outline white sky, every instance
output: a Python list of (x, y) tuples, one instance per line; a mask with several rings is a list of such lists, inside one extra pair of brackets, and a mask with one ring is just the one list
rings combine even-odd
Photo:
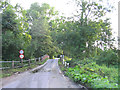
[[(73, 2), (71, 1), (73, 0), (9, 0), (12, 5), (14, 5), (18, 3), (19, 4), (25, 9), (29, 9), (31, 4), (35, 2), (38, 2), (40, 4), (44, 3), (48, 3), (50, 6), (55, 7), (55, 9), (62, 13), (64, 13), (65, 16), (71, 16), (74, 11), (75, 13), (75, 7)], [(103, 3), (108, 2), (109, 2), (109, 4), (115, 7), (115, 10), (111, 13), (106, 16), (110, 18), (111, 18), (111, 24), (112, 22), (111, 26), (113, 30), (113, 34), (116, 38), (118, 35), (118, 3), (120, 0), (103, 0)], [(71, 2), (68, 4), (66, 3)]]

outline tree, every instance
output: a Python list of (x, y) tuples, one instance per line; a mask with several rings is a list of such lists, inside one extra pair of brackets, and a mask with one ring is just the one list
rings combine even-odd
[[(28, 30), (28, 23), (26, 22), (25, 11), (26, 10), (24, 10), (19, 6), (17, 5), (14, 7), (7, 2), (5, 1), (6, 2), (2, 2), (2, 7), (1, 5), (2, 11), (2, 33), (3, 31), (2, 36), (2, 59), (5, 60), (14, 60), (14, 59), (18, 60), (19, 56), (19, 51), (20, 49), (24, 49), (25, 51), (25, 55), (26, 53), (26, 49), (29, 45), (30, 44), (31, 36), (30, 36), (28, 31), (26, 32), (24, 31)], [(19, 12), (16, 10), (19, 9)], [(20, 13), (20, 17), (19, 15)]]
[[(53, 36), (56, 37), (57, 37), (56, 40), (59, 45), (64, 51), (65, 54), (70, 53), (71, 56), (77, 57), (86, 56), (88, 57), (92, 55), (93, 57), (94, 55), (90, 54), (96, 51), (95, 50), (95, 43), (98, 42), (97, 44), (99, 44), (97, 47), (101, 45), (102, 46), (103, 44), (105, 48), (106, 46), (104, 45), (108, 45), (108, 41), (112, 41), (111, 34), (112, 36), (111, 29), (109, 19), (102, 20), (102, 18), (106, 13), (112, 11), (110, 10), (109, 10), (102, 5), (96, 2), (88, 2), (84, 0), (76, 0), (76, 5), (78, 9), (77, 11), (77, 15), (76, 15), (73, 17), (66, 19), (67, 18), (62, 18), (51, 21), (50, 24), (52, 27), (51, 26), (51, 31), (55, 31), (53, 32), (57, 34)], [(77, 20), (76, 18), (77, 16)]]
[(54, 16), (56, 12), (54, 12), (54, 8), (52, 8), (47, 4), (45, 3), (40, 6), (38, 3), (34, 3), (32, 4), (31, 5), (31, 6), (29, 10), (27, 10), (27, 12), (28, 22), (31, 23), (31, 28), (30, 32), (32, 37), (32, 41), (31, 43), (33, 50), (34, 51), (31, 51), (35, 53), (32, 53), (35, 57), (39, 57), (39, 55), (49, 54), (51, 58), (55, 53), (56, 47), (54, 46), (51, 35), (51, 31), (48, 29), (50, 28), (49, 23), (51, 16)]

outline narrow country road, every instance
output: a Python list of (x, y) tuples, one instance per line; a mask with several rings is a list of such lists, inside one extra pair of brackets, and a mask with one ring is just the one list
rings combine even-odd
[[(30, 71), (20, 74), (19, 74), (15, 77), (14, 77), (11, 79), (6, 80), (7, 84), (3, 84), (3, 88), (81, 88), (81, 86), (79, 85), (77, 85), (74, 83), (69, 79), (62, 74), (60, 69), (59, 68), (58, 63), (58, 59), (49, 59), (43, 67), (35, 73), (33, 73)], [(4, 80), (3, 82), (5, 82)]]

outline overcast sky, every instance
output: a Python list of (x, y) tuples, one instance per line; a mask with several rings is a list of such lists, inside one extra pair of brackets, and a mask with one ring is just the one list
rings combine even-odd
[[(25, 9), (29, 9), (31, 4), (35, 2), (38, 2), (40, 4), (44, 3), (48, 3), (50, 6), (55, 7), (55, 9), (62, 13), (64, 13), (65, 16), (71, 16), (74, 11), (75, 13), (75, 7), (73, 2), (71, 1), (73, 0), (9, 0), (12, 5), (14, 5), (18, 3), (19, 4)], [(108, 14), (107, 17), (111, 18), (111, 24), (112, 22), (111, 26), (113, 30), (113, 34), (116, 38), (118, 35), (118, 3), (120, 0), (103, 0), (103, 4), (107, 3), (106, 2), (110, 3), (108, 4), (111, 5), (115, 7), (115, 8), (112, 13)], [(69, 4), (66, 3), (70, 2), (69, 3)]]

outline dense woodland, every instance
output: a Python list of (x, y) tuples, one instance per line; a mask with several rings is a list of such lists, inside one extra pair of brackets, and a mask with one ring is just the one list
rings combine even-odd
[[(19, 50), (22, 49), (26, 52), (24, 53), (25, 57), (24, 59), (35, 58), (37, 58), (43, 55), (48, 54), (52, 59), (54, 55), (56, 57), (57, 57), (62, 54), (66, 55), (65, 56), (65, 60), (70, 63), (71, 69), (70, 67), (66, 75), (70, 76), (72, 71), (78, 70), (79, 66), (83, 67), (83, 71), (85, 75), (85, 73), (84, 69), (91, 69), (89, 68), (95, 69), (91, 72), (97, 73), (98, 76), (94, 76), (97, 77), (105, 77), (110, 82), (108, 83), (103, 83), (103, 87), (100, 83), (101, 86), (93, 86), (91, 83), (92, 87), (102, 88), (117, 87), (118, 85), (118, 62), (119, 58), (118, 54), (119, 50), (112, 44), (115, 40), (113, 36), (112, 37), (112, 32), (110, 20), (109, 18), (104, 18), (105, 14), (111, 12), (112, 8), (107, 8), (102, 5), (98, 2), (90, 2), (92, 1), (87, 2), (86, 0), (75, 0), (77, 8), (78, 8), (76, 12), (78, 13), (71, 17), (60, 16), (59, 12), (55, 10), (55, 8), (46, 3), (40, 5), (37, 2), (32, 4), (28, 10), (24, 10), (18, 3), (15, 7), (6, 1), (4, 2), (0, 1), (0, 8), (2, 11), (1, 10), (0, 14), (2, 17), (0, 19), (2, 27), (2, 60), (8, 61), (11, 60), (20, 60), (19, 57)], [(72, 73), (73, 77), (71, 77), (77, 81), (82, 81), (79, 77), (74, 78), (74, 76)], [(83, 80), (84, 83), (90, 83), (93, 81), (88, 81), (84, 82), (84, 80)], [(99, 85), (99, 83), (97, 79), (96, 81), (97, 85)], [(68, 60), (68, 58), (72, 58), (72, 60)], [(99, 73), (102, 72), (104, 73)], [(108, 84), (111, 83), (113, 84)]]

